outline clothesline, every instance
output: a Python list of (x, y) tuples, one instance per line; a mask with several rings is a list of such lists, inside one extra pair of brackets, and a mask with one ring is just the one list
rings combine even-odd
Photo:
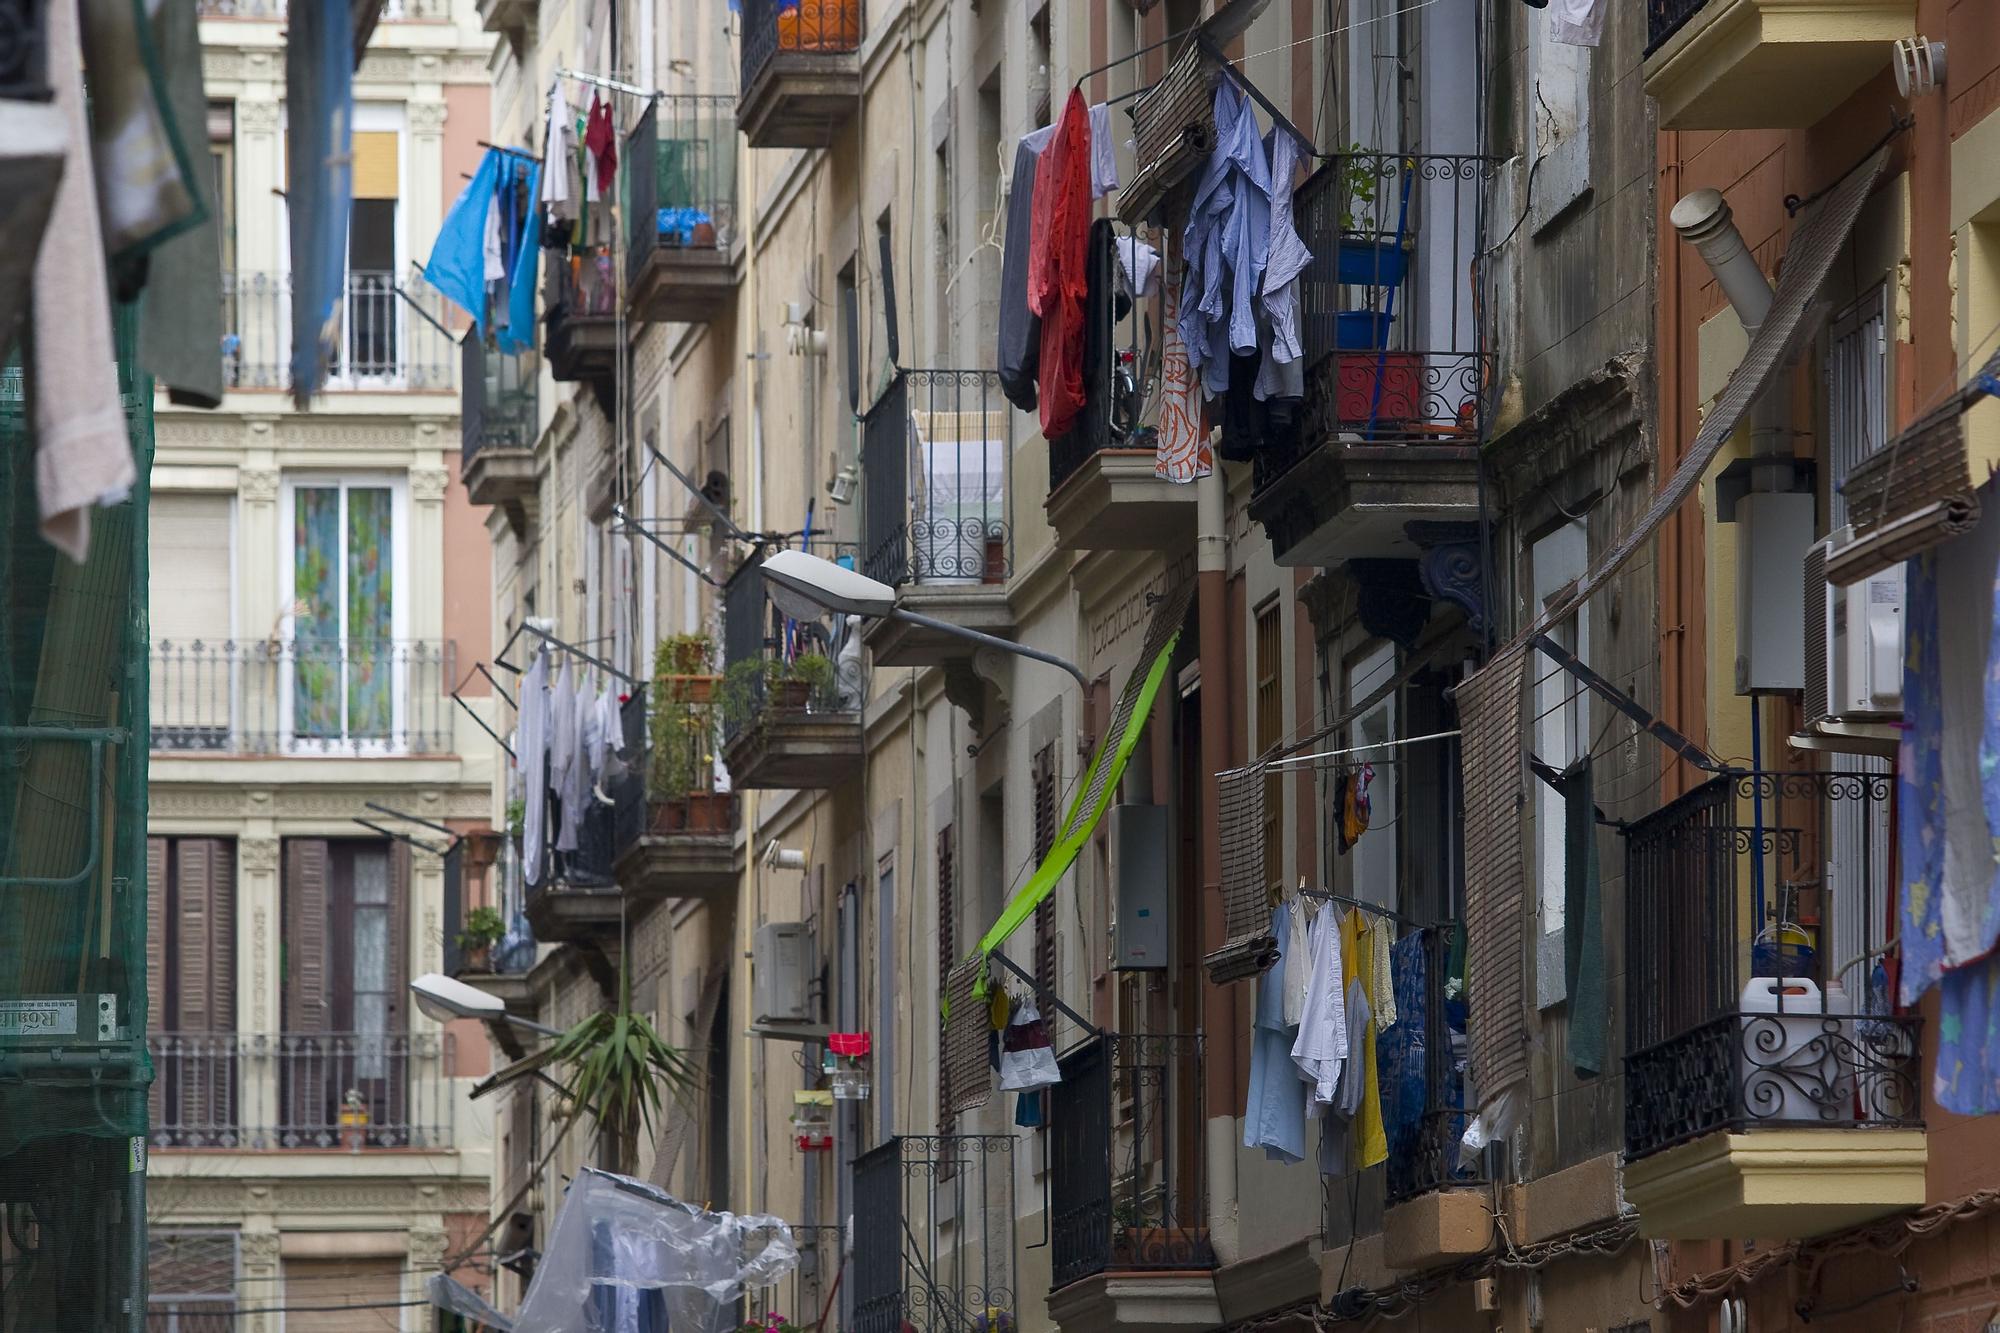
[(1461, 733), (1458, 728), (1445, 731), (1325, 751), (1271, 761), (1264, 766), (1271, 768), (1316, 762), (1321, 760), (1458, 737)]
[(1413, 929), (1422, 929), (1424, 925), (1414, 919), (1387, 907), (1364, 900), (1337, 894), (1327, 890), (1309, 889), (1302, 886), (1295, 891), (1298, 896), (1314, 900), (1336, 903), (1386, 918)]

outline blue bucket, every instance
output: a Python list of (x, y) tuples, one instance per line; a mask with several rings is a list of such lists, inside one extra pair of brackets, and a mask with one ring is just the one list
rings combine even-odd
[(1343, 237), (1336, 244), (1336, 275), (1339, 282), (1346, 284), (1396, 288), (1403, 282), (1407, 269), (1407, 253), (1392, 240), (1371, 240)]
[(1338, 311), (1335, 316), (1336, 349), (1344, 351), (1373, 351), (1385, 348), (1387, 344), (1389, 317), (1386, 313), (1368, 310)]

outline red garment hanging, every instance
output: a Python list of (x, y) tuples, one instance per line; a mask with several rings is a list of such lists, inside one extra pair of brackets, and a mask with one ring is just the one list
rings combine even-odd
[(611, 188), (615, 180), (617, 161), (616, 135), (613, 126), (609, 104), (601, 102), (594, 93), (587, 120), (584, 142), (593, 158), (597, 190), (601, 194)]
[(1080, 90), (1072, 90), (1037, 169), (1029, 282), (1029, 305), (1042, 318), (1038, 394), (1043, 437), (1054, 440), (1068, 433), (1085, 404), (1083, 377), (1087, 244), (1091, 219), (1090, 136), (1088, 111)]

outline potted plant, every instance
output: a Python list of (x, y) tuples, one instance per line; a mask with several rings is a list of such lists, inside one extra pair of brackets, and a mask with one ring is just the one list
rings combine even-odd
[(733, 796), (711, 790), (716, 737), (715, 676), (682, 674), (677, 669), (688, 664), (697, 645), (706, 653), (707, 636), (680, 636), (662, 642), (656, 654), (652, 706), (648, 714), (649, 742), (648, 793), (650, 807), (649, 823), (652, 833), (725, 832), (731, 827)]
[(481, 905), (473, 908), (466, 915), (462, 929), (456, 935), (456, 945), (464, 954), (463, 971), (484, 973), (491, 970), (490, 958), (492, 947), (504, 937), (507, 928), (501, 915), (494, 907)]
[(706, 705), (712, 701), (718, 678), (710, 670), (713, 653), (713, 639), (708, 634), (669, 635), (657, 644), (653, 668), (654, 700)]
[(781, 1314), (773, 1312), (761, 1316), (748, 1319), (736, 1327), (733, 1333), (804, 1333), (804, 1329)]
[(358, 1090), (349, 1088), (344, 1095), (339, 1115), (340, 1142), (343, 1149), (352, 1152), (359, 1152), (365, 1145), (370, 1118), (364, 1099)]
[(525, 800), (521, 798), (514, 798), (506, 805), (506, 831), (508, 836), (518, 844), (523, 835), (525, 823)]
[(835, 677), (831, 660), (818, 653), (806, 653), (800, 655), (784, 666), (779, 678), (778, 704), (790, 711), (806, 711), (815, 699), (824, 695)]
[(625, 961), (626, 949), (620, 953), (618, 1010), (592, 1013), (575, 1024), (550, 1045), (545, 1063), (566, 1066), (568, 1094), (574, 1107), (592, 1117), (606, 1141), (617, 1144), (615, 1155), (628, 1165), (636, 1158), (637, 1136), (642, 1127), (650, 1133), (664, 1102), (663, 1090), (686, 1110), (689, 1099), (701, 1083), (701, 1072), (685, 1051), (664, 1042), (647, 1018), (631, 1011), (631, 982)]

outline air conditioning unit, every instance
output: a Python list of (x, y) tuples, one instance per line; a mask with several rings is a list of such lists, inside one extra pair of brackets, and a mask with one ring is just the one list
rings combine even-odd
[(815, 959), (810, 925), (799, 922), (769, 922), (758, 928), (753, 940), (752, 963), (753, 1026), (776, 1026), (806, 1024), (814, 1021), (810, 984)]
[(1825, 572), (1828, 559), (1851, 539), (1851, 529), (1844, 528), (1812, 545), (1804, 563), (1804, 591), (1808, 612), (1804, 639), (1806, 674), (1804, 697), (1805, 718), (1809, 724), (1827, 720), (1854, 721), (1899, 716), (1902, 708), (1904, 574), (1901, 564), (1844, 587), (1828, 583)]

